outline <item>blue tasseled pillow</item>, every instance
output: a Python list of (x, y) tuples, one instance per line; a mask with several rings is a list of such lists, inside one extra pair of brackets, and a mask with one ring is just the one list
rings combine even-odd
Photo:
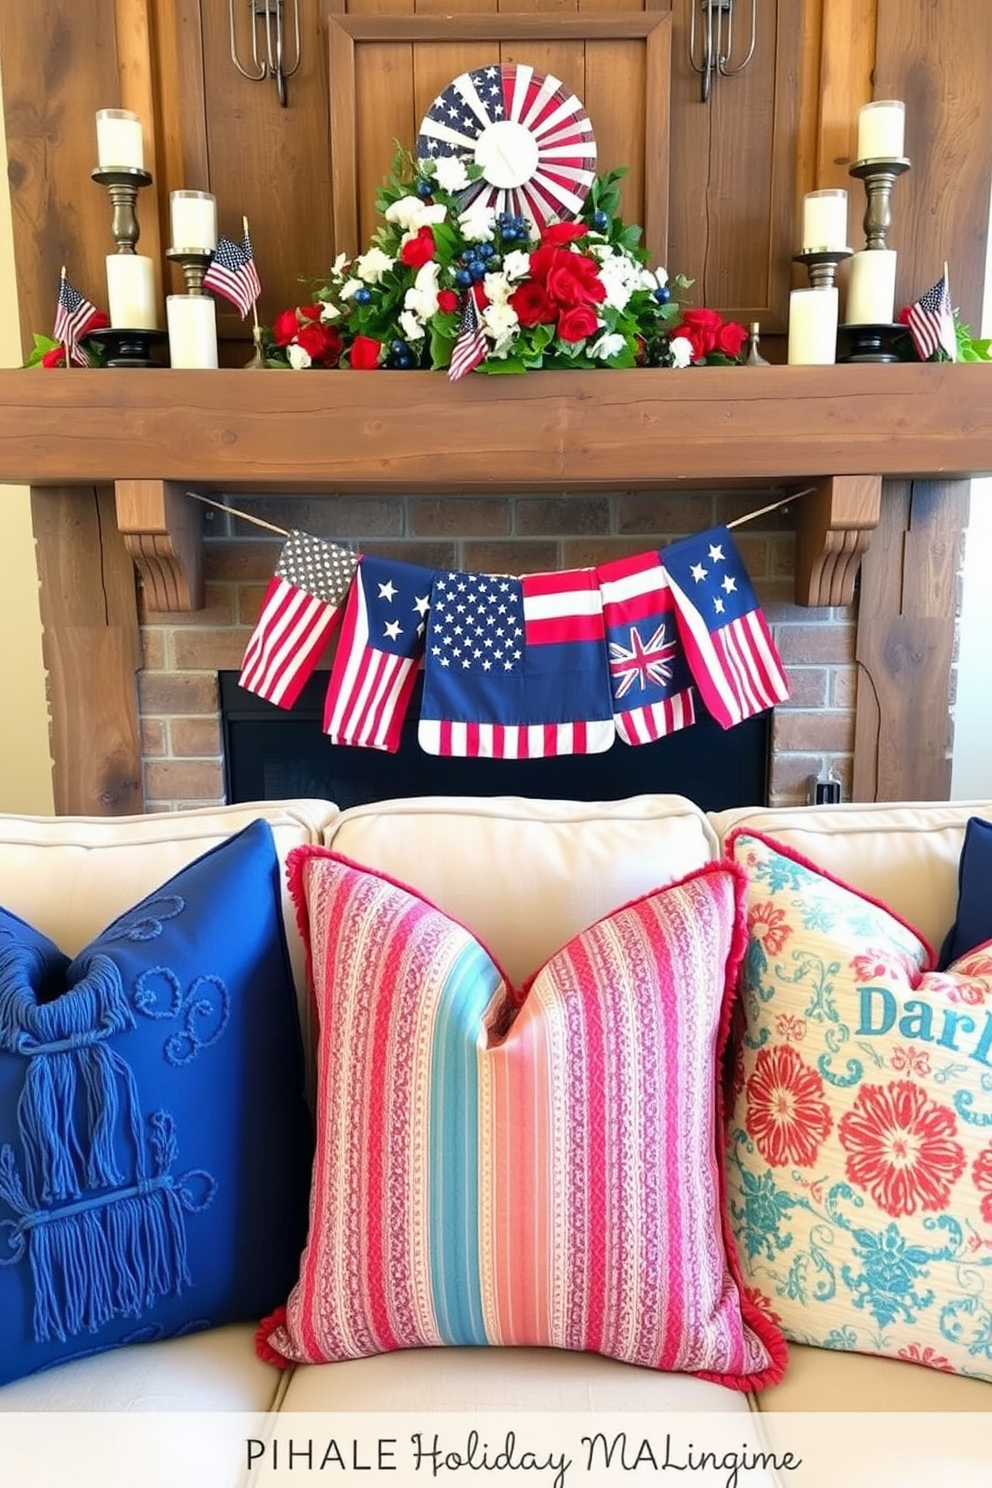
[(270, 828), (260, 820), (198, 859), (114, 922), (71, 960), (41, 933), (0, 907), (0, 1384), (60, 1362), (128, 1344), (261, 1317), (282, 1298), (295, 1276), (306, 1227), (311, 1145), (297, 1009), (281, 914), (279, 864)]
[(992, 939), (992, 823), (974, 816), (968, 820), (959, 866), (959, 888), (956, 919), (941, 948), (940, 967), (945, 968), (970, 951)]

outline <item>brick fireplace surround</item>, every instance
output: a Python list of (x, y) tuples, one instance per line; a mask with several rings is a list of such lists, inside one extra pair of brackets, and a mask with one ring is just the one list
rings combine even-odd
[[(655, 546), (754, 511), (783, 493), (753, 489), (718, 494), (627, 491), (612, 493), (453, 497), (374, 495), (336, 497), (333, 503), (306, 497), (235, 497), (229, 504), (283, 528), (295, 527), (367, 551), (434, 567), (517, 573), (589, 565)], [(204, 509), (205, 608), (188, 614), (142, 615), (143, 668), (138, 678), (146, 810), (165, 811), (223, 801), (224, 790), (217, 670), (237, 669), (279, 551), (281, 539), (235, 517)], [(775, 710), (771, 734), (770, 797), (772, 804), (804, 803), (810, 778), (834, 768), (849, 799), (855, 716), (854, 608), (799, 608), (793, 602), (794, 518), (789, 506), (735, 529), (735, 536), (784, 659), (791, 687), (790, 701)]]

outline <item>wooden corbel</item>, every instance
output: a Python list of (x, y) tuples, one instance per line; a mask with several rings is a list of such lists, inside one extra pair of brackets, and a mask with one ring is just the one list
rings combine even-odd
[(795, 598), (797, 604), (807, 606), (847, 606), (853, 602), (856, 577), (861, 558), (880, 519), (882, 477), (874, 475), (824, 477), (816, 482), (815, 489), (798, 503), (795, 572)]
[(157, 612), (189, 612), (203, 607), (201, 513), (180, 484), (156, 480), (122, 480), (115, 483), (117, 522), (126, 547), (138, 571), (143, 586), (146, 609)]

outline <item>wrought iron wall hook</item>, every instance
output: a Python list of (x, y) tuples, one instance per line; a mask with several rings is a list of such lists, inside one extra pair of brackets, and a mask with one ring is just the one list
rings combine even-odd
[[(735, 63), (734, 12), (738, 0), (689, 0), (690, 20), (688, 44), (688, 56), (691, 67), (701, 75), (701, 102), (709, 101), (712, 80), (717, 74), (726, 77), (738, 75), (747, 67), (754, 53), (756, 38), (756, 0), (750, 0), (750, 36), (745, 54)], [(697, 10), (702, 12), (704, 18), (697, 47)]]
[[(235, 0), (229, 0), (230, 51), (232, 62), (244, 78), (258, 82), (268, 77), (275, 78), (280, 105), (285, 108), (288, 103), (287, 81), (298, 71), (301, 61), (301, 39), (299, 9), (299, 0), (292, 0), (293, 13), (292, 34), (292, 63), (287, 66), (284, 23), (284, 8), (291, 0), (247, 0), (251, 29), (251, 69), (246, 68), (239, 60), (235, 11)], [(264, 35), (264, 56), (260, 43), (260, 30)], [(264, 29), (260, 24), (264, 20)]]

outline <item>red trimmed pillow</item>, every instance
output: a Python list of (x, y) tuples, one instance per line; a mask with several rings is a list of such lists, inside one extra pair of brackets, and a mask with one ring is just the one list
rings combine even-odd
[(777, 1328), (740, 1295), (722, 1205), (718, 1077), (743, 939), (740, 875), (717, 864), (622, 907), (573, 938), (517, 993), (469, 931), (413, 891), (322, 848), (300, 848), (290, 856), (290, 879), (309, 956), (319, 1026), (317, 1123), (310, 1235), (288, 1306), (259, 1329), (259, 1353), (275, 1362), (325, 1362), (426, 1345), (542, 1345), (590, 1351), (661, 1370), (690, 1372), (741, 1390), (773, 1383), (784, 1371), (785, 1348)]

